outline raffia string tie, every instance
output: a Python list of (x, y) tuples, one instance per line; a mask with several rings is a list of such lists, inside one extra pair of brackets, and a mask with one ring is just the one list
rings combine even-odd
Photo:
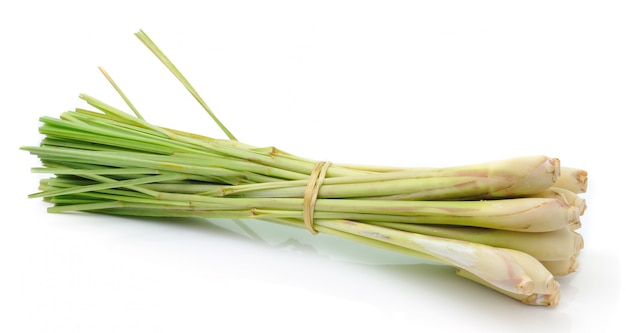
[(317, 162), (314, 167), (304, 192), (303, 204), (304, 222), (305, 227), (313, 234), (319, 233), (313, 228), (313, 221), (314, 209), (319, 190), (324, 180), (327, 171), (332, 162)]

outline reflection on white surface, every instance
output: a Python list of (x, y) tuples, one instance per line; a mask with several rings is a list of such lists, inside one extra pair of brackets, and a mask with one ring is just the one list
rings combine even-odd
[[(132, 219), (84, 214), (66, 214), (67, 216), (52, 215), (38, 222), (28, 219), (21, 221), (24, 227), (13, 231), (30, 233), (31, 253), (22, 253), (21, 272), (14, 282), (17, 303), (11, 308), (22, 310), (19, 319), (25, 327), (40, 330), (60, 331), (71, 322), (89, 327), (93, 321), (101, 321), (101, 331), (117, 329), (115, 322), (132, 323), (140, 330), (142, 321), (150, 321), (149, 328), (162, 323), (168, 328), (190, 330), (206, 322), (213, 327), (237, 327), (243, 329), (262, 327), (285, 331), (302, 326), (312, 331), (326, 328), (333, 319), (344, 329), (357, 329), (368, 332), (379, 329), (437, 327), (444, 329), (471, 327), (476, 329), (517, 331), (585, 332), (607, 326), (619, 299), (615, 289), (620, 283), (620, 273), (614, 257), (591, 249), (581, 256), (582, 270), (561, 280), (562, 302), (556, 309), (526, 306), (472, 282), (456, 276), (452, 268), (398, 255), (323, 235), (312, 236), (306, 231), (258, 221), (243, 221), (188, 219)], [(591, 322), (572, 313), (593, 312), (598, 318)], [(175, 325), (166, 318), (170, 316), (180, 318)], [(114, 320), (108, 321), (99, 316), (103, 313)], [(599, 305), (605, 310), (600, 314), (596, 309)]]

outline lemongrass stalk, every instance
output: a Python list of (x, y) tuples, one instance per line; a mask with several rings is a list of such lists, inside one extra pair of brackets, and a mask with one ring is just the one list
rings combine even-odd
[[(408, 256), (413, 257), (435, 264), (447, 265), (445, 262), (435, 257), (424, 252), (421, 252), (401, 246), (390, 243), (385, 241), (381, 241), (377, 239), (365, 237), (350, 232), (346, 232), (336, 229), (318, 225), (316, 228), (318, 232), (362, 244), (380, 249), (389, 251)], [(291, 226), (304, 228), (301, 222), (296, 220), (284, 220), (280, 219), (278, 220), (268, 220), (268, 221), (280, 223)]]
[[(531, 194), (543, 191), (550, 187), (558, 175), (559, 160), (542, 156), (525, 156), (495, 161), (478, 164), (439, 168), (410, 168), (360, 176), (327, 178), (318, 195), (319, 198), (370, 197), (374, 199), (433, 200), (468, 198), (501, 198)], [(283, 182), (224, 187), (222, 191), (225, 195), (235, 194), (246, 197), (302, 197), (307, 181), (299, 182)]]
[[(377, 180), (396, 175), (384, 174), (378, 174), (359, 177), (341, 177), (325, 179), (324, 186), (319, 189), (318, 198), (368, 198), (386, 200), (391, 200), (387, 196), (400, 194), (413, 196), (415, 200), (439, 200), (463, 198), (468, 194), (473, 195), (480, 192), (486, 196), (490, 196), (490, 189), (509, 186), (510, 181), (499, 179), (490, 179), (471, 177), (422, 177), (418, 176), (389, 180)], [(269, 183), (232, 186), (224, 186), (220, 192), (225, 195), (241, 197), (303, 197), (306, 187), (299, 182), (295, 184), (282, 183), (273, 185)], [(347, 179), (359, 178), (352, 183), (346, 183)], [(265, 188), (267, 189), (254, 190), (257, 188)], [(403, 172), (404, 175), (411, 172)]]
[(529, 295), (534, 287), (534, 282), (524, 267), (511, 255), (511, 251), (505, 251), (501, 249), (480, 244), (417, 234), (345, 220), (319, 220), (319, 225), (329, 228), (396, 245), (424, 253), (450, 265), (467, 271), (491, 283), (501, 289), (509, 292)]
[(587, 171), (582, 169), (570, 167), (561, 167), (561, 173), (560, 175), (554, 184), (554, 187), (562, 188), (571, 191), (575, 193), (585, 193), (587, 189), (588, 177)]
[[(450, 168), (457, 171), (459, 176), (474, 176), (490, 178), (498, 178), (510, 181), (512, 185), (502, 188), (496, 189), (492, 189), (488, 195), (468, 195), (463, 198), (457, 198), (466, 200), (475, 199), (502, 198), (517, 197), (542, 191), (552, 186), (559, 177), (560, 173), (560, 161), (555, 158), (551, 158), (544, 156), (538, 155), (536, 156), (526, 156), (515, 158), (511, 158), (487, 163), (456, 167)], [(390, 199), (411, 200), (420, 199), (409, 195), (396, 195), (387, 197)], [(479, 185), (474, 183), (464, 184), (466, 186), (474, 186)]]
[(466, 226), (444, 226), (381, 222), (370, 222), (370, 223), (400, 230), (441, 237), (475, 242), (497, 247), (513, 249), (527, 253), (541, 261), (552, 261), (568, 259), (573, 255), (578, 255), (584, 245), (582, 236), (566, 227), (555, 231), (534, 233), (472, 227)]
[[(391, 221), (420, 224), (461, 225), (508, 230), (531, 232), (541, 232), (557, 230), (579, 222), (576, 210), (563, 204), (556, 199), (534, 198), (509, 199), (480, 201), (404, 201), (332, 199), (318, 199), (315, 210), (315, 218), (330, 218), (330, 214), (337, 218), (346, 218), (345, 213), (358, 214), (351, 216), (364, 221)], [(285, 217), (290, 210), (297, 212), (299, 200), (293, 201), (286, 199), (245, 198), (239, 201), (259, 210), (268, 209), (275, 209), (283, 211)], [(291, 204), (278, 207), (277, 202), (284, 203), (291, 202)], [(279, 215), (281, 211), (272, 213)], [(324, 211), (330, 213), (323, 215)]]

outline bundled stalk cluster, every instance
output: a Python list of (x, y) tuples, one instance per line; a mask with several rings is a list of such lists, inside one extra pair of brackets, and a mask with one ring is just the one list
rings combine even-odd
[[(53, 203), (48, 212), (82, 211), (131, 216), (232, 218), (255, 219), (306, 228), (313, 233), (321, 232), (454, 266), (461, 275), (528, 304), (556, 306), (559, 300), (559, 285), (554, 277), (569, 274), (577, 268), (577, 258), (583, 246), (582, 236), (575, 231), (580, 225), (580, 217), (585, 211), (585, 200), (578, 195), (586, 190), (587, 175), (583, 169), (560, 167), (559, 159), (542, 156), (527, 156), (478, 164), (439, 168), (407, 168), (348, 165), (309, 160), (272, 147), (261, 148), (238, 142), (224, 127), (229, 139), (223, 140), (156, 126), (143, 119), (111, 79), (107, 77), (136, 114), (126, 113), (87, 95), (79, 96), (94, 109), (78, 109), (64, 113), (58, 118), (42, 117), (40, 131), (45, 136), (40, 145), (21, 148), (40, 157), (43, 167), (32, 168), (34, 172), (55, 175), (40, 182), (40, 192), (30, 195)], [(222, 127), (202, 100), (179, 72), (148, 37), (141, 30), (137, 35), (182, 82)]]

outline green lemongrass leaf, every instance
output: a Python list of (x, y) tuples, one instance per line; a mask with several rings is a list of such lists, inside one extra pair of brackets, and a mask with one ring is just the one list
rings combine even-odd
[(128, 106), (133, 112), (136, 116), (138, 118), (143, 120), (144, 119), (142, 116), (132, 103), (117, 84), (115, 82), (112, 78), (102, 67), (98, 67), (101, 72), (113, 87), (118, 93)]
[(224, 186), (220, 184), (216, 184), (195, 182), (174, 182), (162, 183), (164, 182), (148, 184), (143, 185), (143, 187), (152, 190), (160, 192), (170, 192), (188, 194), (205, 195), (206, 192), (220, 191), (218, 190)]
[(182, 208), (186, 210), (191, 206), (191, 202), (165, 200), (156, 198), (153, 196), (141, 193), (137, 195), (128, 195), (124, 190), (110, 189), (57, 196), (51, 198), (50, 202), (55, 203), (61, 202), (68, 203), (78, 203), (88, 199), (92, 202), (109, 202), (114, 201), (127, 204), (125, 207), (132, 207), (132, 204), (142, 204), (146, 206), (141, 206), (147, 210), (156, 209), (160, 210), (169, 208), (173, 210)]
[(46, 147), (22, 147), (22, 149), (38, 155), (42, 160), (62, 163), (66, 162), (92, 164), (102, 166), (119, 167), (144, 167), (167, 172), (178, 172), (186, 174), (189, 179), (204, 180), (210, 182), (221, 182), (224, 184), (238, 184), (250, 180), (268, 181), (267, 177), (251, 173), (239, 172), (221, 168), (206, 167), (195, 165), (187, 165), (176, 163), (176, 160), (170, 161), (157, 161), (150, 159), (151, 154), (138, 153), (134, 152), (88, 151), (68, 148)]
[(56, 206), (50, 207), (46, 210), (50, 213), (57, 213), (73, 211), (94, 210), (99, 210), (108, 208), (112, 208), (119, 207), (123, 206), (123, 203), (115, 201), (111, 201), (109, 202), (83, 203), (68, 205)]
[[(91, 118), (103, 119), (130, 126), (135, 129), (140, 130), (145, 130), (151, 132), (157, 132), (150, 128), (146, 128), (137, 124), (136, 118), (132, 117), (127, 118), (118, 116), (115, 114), (84, 109), (82, 108), (75, 108), (74, 112), (76, 117), (81, 116), (87, 116)], [(159, 133), (159, 134), (167, 137), (167, 135), (163, 133)]]
[(86, 123), (78, 119), (77, 118), (77, 117), (69, 112), (64, 112), (66, 113), (61, 114), (60, 119), (62, 119), (71, 122), (83, 125), (87, 125)]
[(169, 59), (149, 37), (144, 31), (141, 30), (135, 34), (140, 41), (157, 57), (184, 86), (220, 128), (225, 133), (229, 139), (237, 141), (233, 134), (229, 131), (215, 115), (197, 92), (184, 76)]
[[(82, 124), (45, 117), (39, 119), (44, 123), (40, 128), (40, 133), (52, 138), (87, 142), (115, 147), (121, 147), (138, 151), (146, 151), (160, 153), (171, 153), (177, 150), (171, 147), (171, 142), (158, 137), (145, 135), (139, 132), (127, 131), (122, 131), (118, 128), (102, 124), (98, 125), (82, 123)], [(180, 149), (184, 149), (184, 147), (176, 147)]]
[(50, 198), (49, 202), (54, 204), (56, 206), (70, 206), (75, 205), (92, 204), (101, 203), (104, 201), (96, 199), (80, 198), (78, 198), (52, 197), (54, 198)]
[(149, 174), (159, 173), (154, 171), (156, 170), (145, 168), (111, 168), (89, 169), (60, 168), (43, 167), (34, 167), (36, 168), (31, 168), (31, 172), (36, 173), (50, 173), (60, 175), (64, 174), (69, 175), (126, 175)]
[(166, 130), (162, 128), (149, 123), (141, 119), (135, 117), (110, 105), (91, 96), (86, 94), (80, 94), (79, 97), (88, 103), (88, 104), (105, 113), (115, 117), (120, 118), (131, 124), (135, 125), (156, 131), (161, 133), (168, 137), (172, 137), (172, 134)]
[[(85, 99), (89, 104), (101, 110), (106, 113), (119, 116), (125, 119), (131, 120), (136, 124), (142, 127), (148, 128), (164, 134), (170, 139), (175, 141), (192, 144), (217, 154), (242, 159), (269, 166), (276, 167), (306, 175), (310, 175), (315, 163), (301, 159), (301, 160), (290, 157), (273, 156), (263, 152), (249, 149), (247, 145), (234, 145), (226, 141), (220, 140), (207, 141), (195, 137), (175, 133), (133, 117), (88, 95), (81, 94), (81, 98)], [(356, 174), (362, 173), (360, 172), (331, 166), (327, 174), (329, 177)]]
[[(153, 151), (159, 153), (192, 152), (199, 154), (206, 153), (197, 146), (191, 144), (173, 140), (169, 138), (161, 133), (156, 132), (118, 122), (95, 118), (80, 116), (83, 120), (86, 125), (79, 130), (105, 135), (107, 135), (111, 138), (113, 138), (119, 142), (118, 146), (128, 145), (132, 148), (142, 144), (147, 148), (136, 150), (145, 151)], [(147, 147), (153, 147), (151, 150)]]
[(131, 151), (135, 152), (138, 150), (129, 148), (96, 143), (90, 142), (86, 142), (76, 139), (69, 139), (57, 137), (58, 138), (46, 136), (41, 142), (40, 147), (51, 147), (68, 148), (84, 150), (101, 151)]
[(152, 176), (135, 179), (105, 183), (83, 186), (78, 186), (70, 188), (47, 191), (37, 193), (29, 195), (30, 198), (45, 197), (86, 192), (119, 187), (124, 187), (149, 183), (168, 180), (184, 179), (186, 176), (182, 174), (173, 173), (161, 175)]
[(153, 127), (147, 128), (145, 126), (128, 121), (125, 119), (114, 116), (107, 115), (106, 113), (91, 113), (75, 111), (73, 112), (67, 112), (61, 115), (62, 119), (66, 114), (70, 114), (75, 118), (80, 120), (86, 124), (104, 127), (113, 130), (125, 132), (131, 132), (139, 136), (143, 136), (148, 138), (153, 137), (164, 138), (168, 138), (169, 136), (166, 130), (165, 132), (157, 130)]

